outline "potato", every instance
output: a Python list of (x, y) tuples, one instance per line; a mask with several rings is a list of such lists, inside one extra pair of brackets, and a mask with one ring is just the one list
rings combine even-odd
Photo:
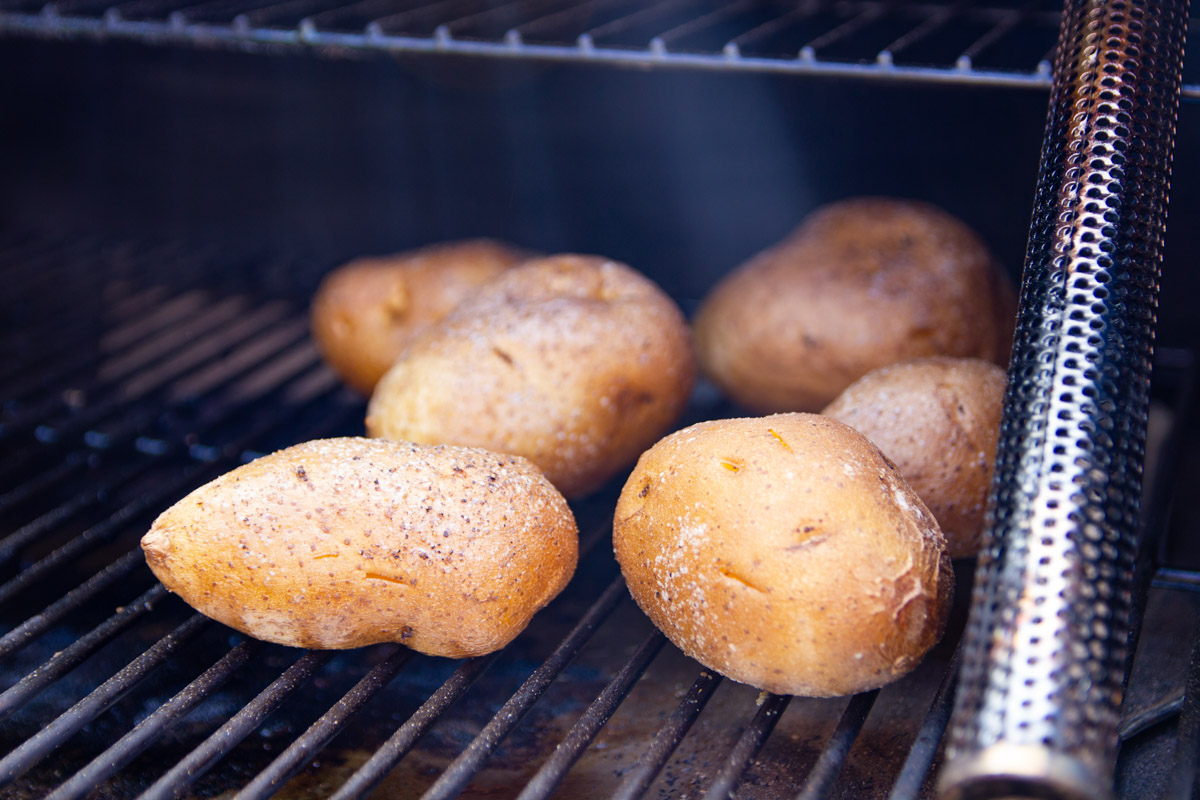
[(369, 435), (399, 440), (479, 446), (530, 458), (567, 497), (581, 496), (599, 487), (662, 435), (684, 410), (694, 380), (695, 366), (688, 328), (679, 309), (655, 284), (627, 266), (597, 257), (561, 255), (526, 262), (483, 286), (444, 320), (420, 336), (381, 380), (369, 404), (366, 425)]
[(357, 259), (331, 272), (321, 283), (311, 305), (311, 333), (327, 363), (346, 383), (368, 396), (378, 381), (416, 334), (448, 313), (481, 284), (511, 266), (526, 259), (530, 255), (503, 243), (482, 239), (436, 245), (392, 256)]
[(141, 541), (147, 562), (163, 584), (203, 614), (257, 638), (295, 647), (328, 649), (351, 648), (382, 642), (399, 642), (423, 653), (451, 657), (477, 656), (502, 648), (527, 626), (532, 616), (564, 588), (577, 565), (577, 531), (572, 513), (561, 495), (524, 459), (470, 448), (438, 447), (344, 437), (299, 444), (244, 465), (195, 490), (162, 514)]
[(774, 692), (824, 697), (856, 693), (885, 684), (908, 672), (942, 636), (953, 597), (953, 574), (945, 542), (930, 512), (874, 445), (841, 422), (817, 415), (790, 413), (761, 418), (706, 421), (667, 436), (642, 456), (619, 497), (613, 531), (615, 552), (633, 598), (665, 635), (689, 656), (735, 680)]
[(787, 239), (734, 270), (707, 295), (693, 322), (700, 368), (735, 402), (759, 412), (820, 410), (852, 382), (874, 368), (914, 358), (939, 355), (974, 357), (1005, 364), (1011, 344), (1016, 310), (1014, 291), (982, 242), (962, 222), (927, 204), (882, 198), (861, 198), (833, 204), (813, 212)]
[(951, 558), (973, 557), (980, 548), (1002, 412), (1006, 373), (996, 365), (979, 360), (939, 357), (895, 364), (868, 373), (846, 389), (823, 413), (855, 428), (878, 446), (893, 463), (935, 516), (947, 541)]

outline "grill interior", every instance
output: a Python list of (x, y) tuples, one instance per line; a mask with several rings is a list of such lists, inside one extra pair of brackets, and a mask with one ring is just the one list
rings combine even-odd
[[(252, 457), (302, 439), (360, 432), (364, 401), (340, 388), (307, 339), (305, 303), (272, 285), (284, 266), (294, 288), (331, 265), (169, 246), (103, 246), (12, 238), (0, 254), (6, 293), (4, 440), (0, 600), (3, 609), (0, 779), (12, 797), (217, 796), (360, 797), (377, 786), (380, 797), (716, 797), (921, 797), (929, 794), (949, 710), (971, 570), (960, 568), (958, 599), (948, 636), (914, 674), (882, 690), (838, 701), (777, 697), (720, 679), (678, 653), (628, 600), (607, 539), (617, 485), (577, 505), (585, 553), (576, 580), (512, 646), (494, 656), (454, 663), (386, 646), (342, 653), (305, 653), (250, 641), (195, 614), (156, 585), (135, 545), (155, 514), (195, 485)], [(1173, 737), (1196, 621), (1200, 574), (1178, 569), (1158, 573), (1126, 707), (1119, 784), (1127, 797), (1156, 797), (1171, 780), (1192, 781), (1195, 759), (1172, 766)], [(1162, 527), (1191, 420), (1192, 355), (1185, 350), (1163, 350), (1157, 364), (1148, 520)], [(733, 414), (702, 385), (688, 414), (693, 419)], [(63, 280), (74, 289), (48, 300), (45, 285)]]
[[(790, 226), (804, 209), (831, 196), (868, 190), (926, 194), (982, 223), (986, 237), (1019, 251), (1028, 230), (1027, 204), (1014, 209), (1011, 182), (1026, 204), (1036, 163), (1037, 126), (981, 136), (995, 122), (1043, 114), (1057, 4), (0, 1), (0, 32), (55, 41), (8, 40), (0, 63), (31, 69), (29, 82), (5, 89), (21, 122), (0, 133), (10, 152), (27, 153), (0, 191), (0, 208), (13, 229), (0, 235), (0, 794), (13, 797), (932, 797), (956, 676), (973, 568), (959, 565), (956, 607), (945, 640), (902, 682), (856, 697), (831, 701), (766, 695), (711, 674), (664, 642), (626, 596), (607, 537), (619, 482), (574, 507), (583, 534), (580, 572), (533, 626), (495, 657), (455, 662), (390, 647), (311, 654), (248, 640), (197, 615), (156, 585), (135, 544), (160, 510), (210, 478), (270, 450), (315, 437), (362, 433), (363, 400), (345, 391), (321, 364), (307, 334), (307, 303), (319, 276), (363, 249), (351, 218), (369, 204), (323, 171), (315, 192), (287, 169), (274, 195), (251, 178), (299, 153), (295, 173), (344, 168), (356, 141), (344, 121), (323, 122), (311, 152), (281, 133), (261, 147), (239, 112), (262, 123), (256, 102), (265, 96), (296, 119), (311, 96), (294, 88), (343, 68), (307, 55), (399, 57), (352, 70), (380, 85), (352, 90), (395, 116), (431, 117), (453, 133), (435, 154), (455, 162), (480, 142), (459, 129), (477, 121), (572, 166), (575, 196), (559, 189), (529, 154), (489, 176), (482, 157), (447, 170), (371, 165), (394, 182), (437, 190), (414, 202), (400, 189), (368, 250), (515, 229), (543, 250), (584, 249), (613, 255), (648, 270), (689, 310), (716, 275)], [(1188, 499), (1199, 475), (1194, 332), (1183, 265), (1194, 234), (1185, 229), (1168, 250), (1143, 505), (1143, 533), (1157, 553), (1128, 688), (1115, 783), (1120, 797), (1189, 797), (1200, 759), (1200, 559)], [(680, 181), (695, 228), (743, 230), (738, 242), (697, 238), (681, 249), (661, 190), (671, 160), (654, 157), (659, 140), (619, 118), (598, 120), (595, 111), (614, 104), (653, 127), (655, 99), (693, 96), (716, 120), (745, 87), (728, 76), (769, 72), (749, 96), (768, 96), (821, 157), (780, 180), (833, 184), (827, 155), (843, 172), (836, 187), (776, 195), (774, 208), (725, 174), (694, 166), (698, 177)], [(930, 114), (930, 125), (960, 132), (963, 145), (940, 155), (941, 176), (917, 159), (878, 170), (873, 151), (913, 144), (891, 120)], [(764, 129), (663, 139), (683, 150), (720, 146), (734, 165), (755, 167), (746, 145)], [(563, 127), (586, 143), (562, 148), (557, 129), (543, 141), (511, 121), (578, 102)], [(265, 218), (284, 234), (254, 237), (238, 227), (240, 214), (274, 199), (291, 214)], [(1196, 204), (1183, 119), (1174, 213), (1177, 222)], [(641, 72), (593, 69), (593, 63), (696, 69), (665, 79), (662, 95), (640, 88)], [(917, 84), (987, 99), (945, 116), (924, 95), (903, 94)], [(373, 152), (423, 143), (389, 117), (371, 129)], [(739, 413), (702, 384), (683, 423)], [(452, 66), (421, 88), (397, 95), (393, 69), (423, 76), (431, 61)], [(172, 214), (206, 216), (182, 237), (148, 240), (131, 232), (169, 228)], [(460, 90), (461, 65), (496, 65), (496, 77)], [(194, 83), (239, 100), (179, 110), (199, 96)], [(835, 154), (838, 141), (860, 131), (869, 145), (849, 158)], [(645, 174), (633, 189), (608, 178), (615, 163)], [(808, 103), (833, 115), (815, 137), (804, 116)], [(195, 127), (222, 141), (212, 152), (191, 150)], [(208, 48), (281, 52), (274, 57), (213, 56)], [(443, 206), (461, 204), (465, 222), (445, 224)], [(546, 62), (563, 72), (530, 78), (524, 68)], [(1199, 95), (1195, 73), (1184, 72), (1184, 96)], [(765, 175), (790, 141), (761, 158)], [(281, 62), (300, 76), (264, 78)], [(613, 196), (642, 194), (623, 213)], [(200, 173), (224, 190), (204, 195)], [(128, 39), (129, 42), (60, 42), (72, 38)]]

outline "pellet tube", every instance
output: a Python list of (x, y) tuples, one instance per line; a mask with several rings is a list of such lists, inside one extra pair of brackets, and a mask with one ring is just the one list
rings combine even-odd
[(1033, 797), (1076, 800), (1112, 798), (1116, 735), (1128, 647), (1152, 355), (1171, 164), (1178, 110), (1187, 0), (1066, 0), (1056, 52), (1050, 106), (1038, 177), (984, 548), (979, 558), (947, 753), (938, 783), (942, 800)]

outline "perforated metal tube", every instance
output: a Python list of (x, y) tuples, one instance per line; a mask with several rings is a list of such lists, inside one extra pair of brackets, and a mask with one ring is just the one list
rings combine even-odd
[(1163, 233), (1181, 73), (1187, 0), (1092, 0), (1065, 4), (1021, 296), (1021, 304), (994, 482), (990, 532), (979, 562), (948, 754), (940, 785), (943, 798), (1101, 798), (1110, 796), (1126, 650)]

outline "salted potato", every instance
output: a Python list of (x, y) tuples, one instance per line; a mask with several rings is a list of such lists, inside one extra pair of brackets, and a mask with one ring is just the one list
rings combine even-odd
[(951, 558), (973, 557), (981, 546), (985, 512), (999, 434), (1005, 387), (1005, 372), (996, 365), (979, 360), (942, 357), (905, 362), (874, 370), (847, 388), (823, 413), (849, 425), (872, 440), (895, 465), (936, 518), (948, 544)]
[(352, 648), (380, 642), (398, 642), (423, 653), (451, 657), (477, 656), (501, 648), (525, 628), (533, 615), (565, 587), (577, 563), (577, 531), (572, 513), (561, 495), (524, 459), (471, 448), (440, 447), (354, 438), (311, 441), (262, 457), (202, 486), (165, 511), (141, 540), (147, 563), (164, 585), (203, 614), (257, 638), (290, 646), (325, 649)]
[(499, 242), (482, 239), (440, 244), (390, 256), (360, 258), (343, 265), (325, 277), (313, 299), (311, 311), (311, 332), (325, 361), (348, 385), (369, 396), (375, 385), (407, 345), (421, 331), (444, 316), (482, 283), (530, 256), (525, 252)]
[(626, 265), (593, 256), (559, 255), (521, 264), (486, 284), (449, 315), (415, 340), (380, 382), (369, 404), (366, 426), (369, 435), (399, 440), (478, 446), (528, 457), (569, 498), (595, 490), (660, 437), (684, 410), (694, 380), (695, 366), (688, 327), (678, 307), (654, 283)]
[(755, 411), (820, 411), (849, 384), (871, 370), (891, 363), (936, 355), (974, 357), (1005, 364), (1011, 346), (1016, 310), (1014, 290), (981, 240), (966, 225), (940, 209), (922, 203), (884, 198), (861, 198), (832, 204), (815, 211), (788, 238), (737, 268), (711, 290), (693, 320), (700, 368), (733, 400)]
[(613, 534), (615, 552), (633, 598), (665, 635), (688, 655), (732, 679), (774, 692), (824, 697), (857, 693), (889, 682), (911, 670), (943, 634), (953, 594), (953, 574), (943, 535), (919, 498), (873, 444), (841, 422), (813, 414), (783, 414), (761, 418), (705, 421), (665, 437), (642, 456), (621, 493), (616, 509)]

